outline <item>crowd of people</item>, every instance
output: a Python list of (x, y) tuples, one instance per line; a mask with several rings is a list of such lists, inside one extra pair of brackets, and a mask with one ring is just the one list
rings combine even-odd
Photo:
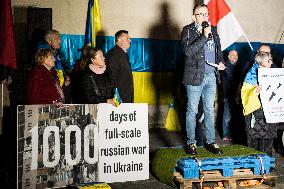
[(84, 46), (82, 49), (82, 56), (81, 60), (77, 61), (72, 72), (68, 74), (64, 69), (62, 62), (59, 56), (59, 51), (61, 44), (60, 32), (53, 30), (49, 30), (45, 36), (45, 41), (39, 43), (38, 49), (35, 55), (35, 65), (31, 72), (28, 74), (27, 83), (27, 104), (54, 104), (59, 105), (72, 103), (81, 104), (87, 104), (108, 103), (115, 105), (113, 100), (114, 96), (114, 89), (117, 88), (119, 92), (122, 102), (127, 103), (132, 103), (134, 98), (133, 79), (129, 59), (127, 52), (131, 41), (127, 30), (119, 30), (115, 35), (115, 40), (116, 44), (106, 55), (106, 61), (102, 50), (96, 47)]
[[(214, 105), (216, 93), (216, 82), (222, 85), (223, 105), (222, 134), (221, 136), (224, 141), (232, 141), (232, 127), (234, 126), (241, 130), (241, 125), (233, 125), (233, 120), (244, 118), (245, 122), (245, 133), (241, 135), (247, 138), (246, 144), (250, 147), (268, 154), (272, 156), (273, 142), (277, 135), (278, 124), (267, 123), (265, 119), (261, 104), (259, 99), (259, 95), (262, 89), (258, 84), (257, 77), (257, 72), (258, 68), (263, 67), (267, 68), (274, 67), (278, 67), (273, 63), (270, 46), (265, 44), (260, 46), (253, 60), (245, 63), (238, 63), (238, 52), (235, 50), (231, 50), (228, 55), (228, 61), (224, 62), (220, 46), (220, 41), (216, 27), (210, 25), (208, 7), (204, 4), (196, 4), (193, 10), (192, 23), (184, 27), (181, 34), (182, 48), (185, 57), (183, 83), (185, 85), (187, 94), (186, 123), (187, 143), (185, 147), (185, 152), (191, 155), (197, 155), (197, 145), (200, 144), (200, 133), (203, 130), (199, 128), (201, 124), (196, 125), (200, 119), (200, 107), (199, 103), (202, 103), (204, 119), (205, 140), (204, 147), (210, 152), (214, 154), (224, 154), (215, 141), (215, 116)], [(243, 115), (238, 114), (236, 111), (238, 106), (242, 107)], [(241, 116), (237, 118), (234, 116)]]
[[(204, 147), (213, 154), (224, 154), (215, 141), (215, 98), (218, 84), (222, 84), (224, 104), (221, 138), (225, 141), (232, 141), (232, 122), (238, 102), (243, 106), (248, 146), (264, 152), (271, 155), (273, 140), (277, 135), (277, 124), (266, 123), (259, 97), (262, 88), (258, 84), (256, 75), (258, 68), (263, 67), (269, 68), (273, 65), (270, 46), (264, 44), (260, 46), (253, 61), (242, 64), (241, 70), (238, 61), (238, 52), (232, 49), (228, 54), (228, 60), (224, 61), (219, 38), (216, 27), (210, 25), (208, 7), (204, 4), (197, 4), (193, 10), (192, 23), (184, 27), (181, 34), (181, 40), (182, 48), (185, 59), (183, 78), (182, 82), (185, 86), (187, 95), (186, 116), (186, 123), (187, 143), (185, 147), (185, 152), (191, 155), (196, 155), (196, 131), (197, 123), (200, 119), (200, 106), (204, 116), (205, 142)], [(59, 56), (59, 51), (61, 44), (60, 32), (50, 29), (45, 36), (45, 41), (41, 42), (35, 55), (35, 66), (28, 75), (27, 84), (27, 104), (55, 104), (59, 106), (65, 103), (86, 104), (108, 103), (115, 106), (114, 97), (114, 88), (118, 90), (123, 103), (134, 103), (134, 89), (132, 71), (127, 51), (130, 47), (131, 40), (127, 30), (120, 30), (115, 35), (115, 46), (104, 55), (102, 50), (96, 47), (85, 46), (81, 49), (82, 53), (82, 58), (76, 62), (71, 73), (65, 71)]]

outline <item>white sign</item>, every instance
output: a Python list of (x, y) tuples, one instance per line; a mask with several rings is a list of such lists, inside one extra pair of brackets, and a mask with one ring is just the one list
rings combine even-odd
[(118, 107), (114, 107), (110, 105), (102, 104), (98, 104), (99, 134), (100, 138), (99, 145), (98, 181), (102, 182), (119, 182), (140, 180), (149, 179), (149, 150), (148, 121), (148, 109), (147, 104), (122, 104)]
[(148, 125), (148, 109), (147, 104), (122, 104), (118, 107), (114, 107), (109, 104), (101, 104), (97, 105), (93, 104), (83, 105), (67, 105), (63, 107), (58, 107), (54, 105), (34, 105), (18, 106), (18, 177), (19, 189), (23, 188), (27, 189), (40, 188), (62, 187), (67, 185), (89, 181), (118, 182), (141, 180), (149, 178), (149, 148)]
[(258, 77), (259, 85), (263, 87), (262, 88), (260, 95), (262, 105), (267, 124), (268, 123), (273, 123), (284, 122), (284, 69), (282, 68), (262, 68), (258, 69)]

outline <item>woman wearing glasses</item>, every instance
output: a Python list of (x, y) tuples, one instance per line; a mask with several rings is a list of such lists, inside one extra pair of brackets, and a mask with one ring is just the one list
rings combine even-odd
[(197, 149), (195, 138), (196, 122), (196, 117), (198, 110), (198, 105), (201, 98), (203, 102), (204, 118), (204, 123), (206, 138), (205, 146), (208, 151), (214, 154), (223, 154), (222, 150), (218, 146), (215, 141), (215, 124), (214, 105), (216, 90), (216, 81), (221, 82), (219, 70), (223, 70), (225, 69), (220, 42), (216, 27), (210, 26), (208, 9), (207, 5), (203, 4), (198, 4), (194, 6), (192, 18), (193, 22), (183, 28), (181, 35), (182, 47), (184, 58), (184, 72), (182, 82), (186, 87), (187, 97), (188, 101), (187, 105), (186, 118), (187, 144), (185, 147), (185, 152), (191, 155), (196, 155)]
[(248, 146), (260, 151), (267, 153), (268, 155), (272, 155), (273, 140), (276, 136), (277, 132), (277, 124), (267, 123), (266, 122), (260, 101), (259, 97), (262, 87), (258, 85), (257, 76), (257, 72), (259, 68), (270, 68), (272, 64), (272, 58), (270, 53), (258, 52), (255, 57), (255, 62), (252, 67), (248, 72), (245, 78), (241, 91), (242, 102), (244, 111), (247, 135), (247, 142)]

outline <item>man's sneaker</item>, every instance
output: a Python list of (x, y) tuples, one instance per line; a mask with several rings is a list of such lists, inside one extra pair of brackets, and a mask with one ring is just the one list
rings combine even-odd
[(190, 145), (186, 145), (185, 148), (185, 152), (190, 155), (196, 155), (197, 153), (196, 148), (197, 148), (196, 144), (188, 144)]
[(214, 154), (218, 154), (219, 155), (223, 154), (223, 151), (219, 148), (218, 144), (217, 144), (213, 142), (214, 143), (208, 144), (206, 145), (206, 149), (210, 152)]

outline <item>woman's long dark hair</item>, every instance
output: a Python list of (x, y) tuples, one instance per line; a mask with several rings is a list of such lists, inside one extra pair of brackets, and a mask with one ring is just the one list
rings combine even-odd
[(92, 64), (91, 58), (95, 58), (96, 55), (98, 51), (101, 51), (101, 49), (96, 47), (92, 47), (88, 49), (85, 56), (82, 59), (82, 63), (81, 65), (83, 66), (83, 70), (86, 70), (84, 69), (88, 68), (89, 64)]

